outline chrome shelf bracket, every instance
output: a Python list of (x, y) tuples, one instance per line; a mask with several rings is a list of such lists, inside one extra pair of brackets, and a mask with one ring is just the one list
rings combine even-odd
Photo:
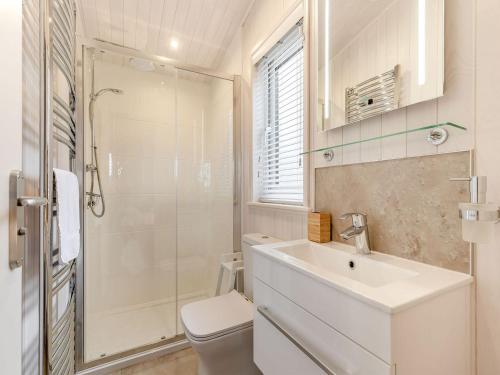
[(438, 127), (439, 128), (431, 129), (427, 138), (427, 141), (433, 145), (435, 145), (435, 146), (444, 144), (447, 140), (449, 135), (448, 131), (444, 128)]

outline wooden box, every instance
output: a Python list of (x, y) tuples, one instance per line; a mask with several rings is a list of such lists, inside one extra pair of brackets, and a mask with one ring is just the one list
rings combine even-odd
[(308, 240), (320, 243), (331, 242), (331, 217), (330, 213), (326, 212), (310, 212), (308, 215)]

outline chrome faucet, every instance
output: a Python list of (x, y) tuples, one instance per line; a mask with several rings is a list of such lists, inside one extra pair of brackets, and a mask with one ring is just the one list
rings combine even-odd
[(352, 225), (340, 233), (341, 239), (348, 240), (355, 237), (355, 245), (358, 252), (365, 255), (370, 254), (371, 250), (370, 245), (369, 235), (367, 222), (367, 218), (365, 214), (357, 213), (346, 213), (340, 217), (341, 220), (352, 219)]

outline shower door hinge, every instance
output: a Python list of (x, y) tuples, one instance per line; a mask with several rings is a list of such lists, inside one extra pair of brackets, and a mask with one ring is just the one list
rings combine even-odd
[(47, 204), (47, 199), (42, 197), (30, 196), (22, 196), (21, 194), (24, 190), (24, 179), (21, 171), (17, 170), (13, 170), (10, 174), (9, 179), (9, 265), (12, 270), (22, 266), (24, 259), (25, 248), (27, 244), (27, 234), (28, 230), (24, 223), (24, 209), (27, 207), (39, 207)]

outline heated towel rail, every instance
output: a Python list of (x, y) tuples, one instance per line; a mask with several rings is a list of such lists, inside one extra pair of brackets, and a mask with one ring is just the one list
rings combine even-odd
[(76, 265), (74, 260), (67, 264), (60, 264), (59, 259), (59, 249), (57, 227), (57, 191), (53, 175), (53, 167), (74, 171), (76, 152), (75, 89), (75, 42), (76, 8), (73, 0), (45, 0), (45, 53), (46, 79), (45, 142), (44, 149), (45, 169), (44, 184), (50, 204), (44, 215), (45, 232), (44, 249), (45, 312), (44, 321), (45, 360), (44, 373), (50, 375), (71, 375), (75, 373), (75, 275)]

